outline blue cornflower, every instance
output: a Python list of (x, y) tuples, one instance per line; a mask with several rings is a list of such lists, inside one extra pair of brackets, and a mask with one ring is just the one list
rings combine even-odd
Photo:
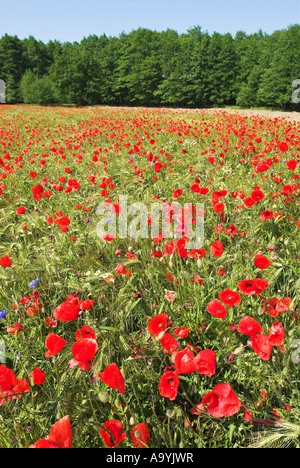
[(5, 310), (1, 310), (0, 313), (0, 319), (2, 319), (6, 316), (8, 312)]
[(38, 279), (32, 281), (29, 285), (30, 289), (34, 289), (38, 283), (39, 282), (39, 278), (36, 278)]

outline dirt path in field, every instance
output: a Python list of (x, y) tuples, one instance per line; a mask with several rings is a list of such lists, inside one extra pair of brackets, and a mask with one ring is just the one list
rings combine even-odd
[(243, 115), (250, 116), (260, 116), (273, 119), (274, 118), (285, 119), (289, 121), (293, 121), (300, 122), (300, 112), (282, 112), (278, 111), (260, 110), (239, 110), (227, 108), (218, 108), (214, 109), (205, 109), (205, 113), (214, 113), (214, 112), (218, 113), (223, 112)]

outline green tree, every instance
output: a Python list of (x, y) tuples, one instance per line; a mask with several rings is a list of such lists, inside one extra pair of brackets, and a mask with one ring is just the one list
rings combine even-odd
[(258, 91), (258, 104), (264, 106), (275, 108), (292, 109), (299, 110), (299, 104), (293, 104), (292, 99), (292, 82), (296, 79), (300, 79), (300, 25), (294, 25), (283, 31), (277, 31), (267, 38), (267, 47), (265, 55), (266, 59), (266, 65), (263, 72), (260, 85)]
[(20, 83), (22, 76), (25, 71), (25, 63), (23, 53), (22, 41), (16, 36), (10, 36), (6, 34), (0, 39), (0, 79), (4, 80), (6, 84), (6, 99), (7, 103), (14, 103), (21, 102)]
[(54, 102), (53, 84), (50, 77), (47, 75), (42, 76), (44, 77), (39, 77), (32, 72), (31, 70), (27, 70), (23, 76), (20, 84), (20, 88), (24, 104), (53, 104)]

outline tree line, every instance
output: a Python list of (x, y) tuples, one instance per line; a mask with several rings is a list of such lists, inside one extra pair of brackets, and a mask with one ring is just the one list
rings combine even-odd
[(100, 105), (203, 108), (237, 105), (243, 107), (266, 107), (275, 109), (300, 110), (300, 104), (292, 101), (292, 83), (300, 77), (300, 25), (292, 25), (286, 29), (267, 34), (261, 31), (249, 35), (239, 30), (234, 37), (230, 34), (209, 33), (196, 26), (182, 34), (170, 29), (160, 32), (142, 28), (113, 37), (91, 35), (80, 42), (64, 43), (54, 40), (45, 44), (31, 36), (22, 40), (17, 37), (6, 34), (0, 38), (0, 78), (6, 82), (6, 103), (74, 105)]

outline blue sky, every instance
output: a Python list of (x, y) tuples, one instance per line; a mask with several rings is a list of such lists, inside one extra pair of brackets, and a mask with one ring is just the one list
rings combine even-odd
[(261, 29), (267, 33), (271, 33), (275, 30), (287, 28), (291, 24), (300, 24), (300, 0), (294, 0), (151, 0), (52, 0), (47, 3), (41, 0), (0, 0), (0, 37), (4, 34), (17, 35), (21, 40), (30, 35), (45, 42), (56, 39), (62, 42), (69, 41), (81, 41), (82, 38), (92, 34), (100, 35), (104, 33), (108, 36), (117, 36), (123, 31), (127, 33), (139, 27), (145, 27), (153, 30), (162, 31), (168, 28), (174, 29), (180, 33), (186, 32), (191, 26), (200, 25), (204, 31), (225, 33), (229, 32), (233, 35), (240, 29), (249, 34)]

